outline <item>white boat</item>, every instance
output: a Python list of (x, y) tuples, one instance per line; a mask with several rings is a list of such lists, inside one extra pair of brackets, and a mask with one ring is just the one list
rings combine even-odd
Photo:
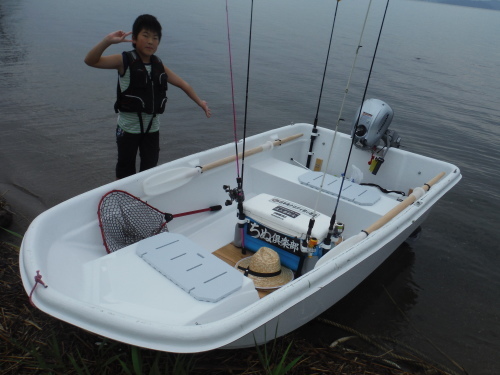
[[(231, 243), (238, 240), (238, 204), (223, 205), (235, 193), (235, 144), (228, 144), (179, 159), (77, 196), (44, 212), (32, 222), (23, 240), (20, 256), (20, 267), (23, 283), (35, 306), (54, 317), (102, 336), (137, 346), (164, 351), (181, 353), (206, 351), (217, 348), (241, 348), (263, 343), (292, 331), (319, 315), (346, 295), (373, 271), (423, 223), (433, 205), (461, 179), (460, 170), (454, 165), (393, 147), (384, 149), (384, 161), (375, 175), (367, 168), (373, 152), (365, 147), (353, 147), (348, 168), (344, 169), (352, 142), (351, 136), (320, 127), (311, 158), (318, 171), (303, 168), (309, 153), (312, 125), (301, 123), (278, 128), (247, 138), (244, 165), (244, 192), (245, 234), (242, 240), (255, 250), (260, 246), (271, 246), (287, 237), (306, 238), (311, 215), (316, 217), (311, 235), (319, 239), (315, 255), (296, 258), (305, 261), (301, 274), (296, 273), (293, 280), (274, 290), (256, 290), (253, 281), (233, 268), (238, 259), (252, 255), (252, 250), (245, 255)], [(176, 213), (222, 204), (223, 209), (174, 218), (168, 225), (168, 230), (123, 247), (108, 254), (103, 243), (97, 212), (102, 197), (112, 190), (125, 191), (163, 212)], [(214, 269), (228, 277), (210, 286), (196, 277), (177, 275), (178, 267), (169, 265), (155, 250), (172, 243), (178, 244), (172, 250), (203, 257), (204, 275)], [(327, 251), (322, 244), (337, 203), (336, 221), (344, 223), (343, 240)], [(46, 288), (38, 284), (36, 280), (45, 282)], [(342, 192), (337, 200), (342, 179)], [(300, 249), (291, 255), (303, 254)], [(340, 178), (346, 169), (346, 179)], [(264, 231), (270, 243), (266, 245)]]

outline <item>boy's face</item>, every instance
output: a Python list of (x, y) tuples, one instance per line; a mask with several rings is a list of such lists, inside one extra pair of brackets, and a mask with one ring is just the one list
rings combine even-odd
[(155, 53), (157, 49), (160, 42), (160, 39), (157, 33), (146, 29), (142, 29), (138, 34), (137, 37), (133, 36), (132, 39), (136, 46), (136, 50), (143, 56), (148, 58)]

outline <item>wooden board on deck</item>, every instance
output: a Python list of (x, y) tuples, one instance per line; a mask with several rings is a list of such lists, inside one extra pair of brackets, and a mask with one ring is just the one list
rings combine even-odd
[[(212, 253), (217, 257), (233, 267), (235, 266), (238, 261), (244, 258), (251, 256), (254, 253), (248, 250), (246, 254), (242, 254), (242, 250), (231, 243), (219, 249)], [(259, 296), (261, 298), (271, 293), (274, 290), (258, 290)]]

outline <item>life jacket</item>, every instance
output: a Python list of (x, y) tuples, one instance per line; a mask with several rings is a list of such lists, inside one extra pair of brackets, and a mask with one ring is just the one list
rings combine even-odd
[(162, 61), (156, 55), (151, 56), (151, 71), (149, 75), (144, 64), (135, 51), (122, 52), (125, 70), (130, 68), (130, 83), (127, 89), (122, 92), (120, 88), (120, 83), (118, 79), (117, 88), (117, 99), (114, 107), (116, 113), (121, 112), (133, 112), (138, 113), (142, 129), (142, 113), (156, 115), (164, 112), (167, 99), (167, 76)]

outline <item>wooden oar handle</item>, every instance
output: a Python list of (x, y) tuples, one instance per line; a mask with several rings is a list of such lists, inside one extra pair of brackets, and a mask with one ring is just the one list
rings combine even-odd
[(284, 143), (286, 143), (301, 137), (303, 136), (303, 133), (299, 133), (285, 138), (281, 140), (277, 140), (273, 142), (274, 147), (275, 146), (278, 146)]
[(426, 191), (428, 191), (430, 188), (432, 186), (440, 180), (445, 174), (445, 172), (442, 172), (440, 173), (432, 179), (422, 186), (422, 188)]
[[(235, 155), (229, 156), (205, 165), (201, 167), (203, 172), (207, 171), (214, 168), (230, 163), (236, 160)], [(273, 146), (278, 146), (296, 139), (303, 136), (302, 132), (285, 138), (280, 140), (273, 141)], [(261, 152), (266, 148), (262, 145), (246, 151), (245, 151), (244, 155), (247, 157)], [(241, 151), (238, 155), (238, 159), (242, 158), (243, 154)]]
[[(382, 226), (386, 224), (402, 211), (409, 206), (414, 203), (417, 198), (414, 194), (410, 194), (407, 198), (400, 203), (384, 215), (369, 227), (364, 230), (367, 234), (369, 234), (376, 230), (381, 228)], [(426, 191), (430, 190), (428, 189), (439, 181), (446, 173), (442, 172), (436, 176), (421, 187)]]

